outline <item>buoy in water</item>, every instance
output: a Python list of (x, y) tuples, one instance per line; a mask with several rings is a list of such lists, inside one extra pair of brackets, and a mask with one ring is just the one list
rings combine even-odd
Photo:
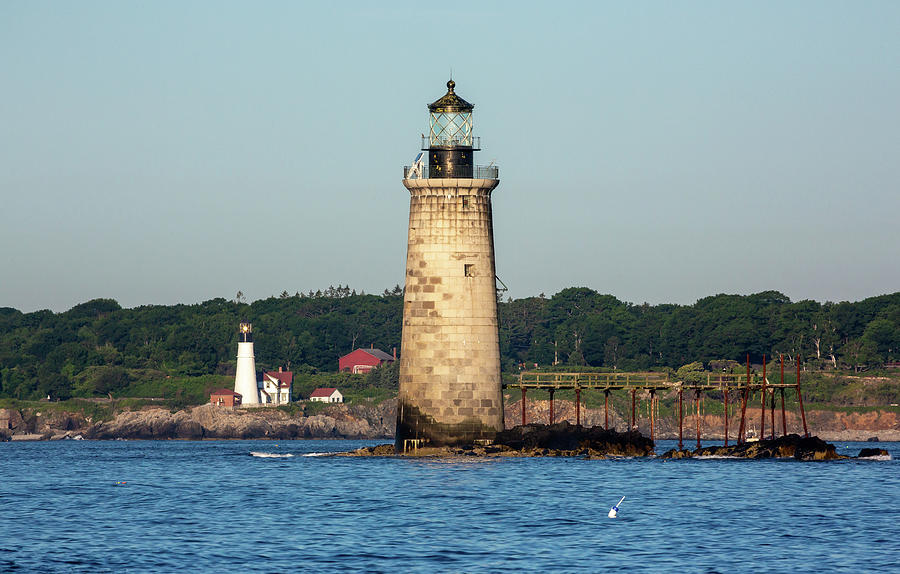
[(619, 509), (619, 505), (624, 501), (625, 497), (626, 496), (623, 496), (618, 503), (611, 508), (608, 514), (609, 519), (610, 518), (616, 518)]

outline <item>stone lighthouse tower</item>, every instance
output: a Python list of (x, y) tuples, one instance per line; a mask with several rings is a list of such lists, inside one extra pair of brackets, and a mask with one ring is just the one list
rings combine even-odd
[(491, 194), (499, 183), (497, 166), (479, 167), (473, 164), (473, 153), (479, 150), (479, 140), (473, 136), (472, 105), (456, 94), (452, 79), (444, 96), (430, 105), (430, 132), (414, 165), (405, 168), (403, 184), (411, 193), (397, 416), (396, 446), (399, 451), (409, 444), (408, 439), (419, 439), (430, 445), (465, 444), (480, 438), (491, 438), (504, 427), (500, 371)]
[(239, 339), (234, 392), (242, 395), (242, 405), (259, 404), (259, 395), (256, 377), (254, 349), (251, 322), (241, 321), (239, 328)]

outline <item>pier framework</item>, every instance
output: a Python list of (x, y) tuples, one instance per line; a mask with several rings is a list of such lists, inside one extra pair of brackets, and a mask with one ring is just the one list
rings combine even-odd
[(573, 372), (521, 372), (516, 382), (503, 384), (503, 389), (520, 389), (522, 405), (521, 425), (527, 425), (526, 408), (527, 391), (531, 389), (548, 391), (550, 398), (550, 425), (554, 422), (554, 395), (557, 390), (574, 390), (576, 398), (576, 425), (580, 426), (581, 392), (587, 390), (604, 392), (604, 428), (609, 429), (609, 396), (612, 391), (624, 391), (631, 396), (631, 429), (637, 429), (636, 416), (637, 394), (650, 392), (650, 439), (655, 440), (655, 407), (661, 391), (677, 392), (677, 405), (679, 436), (678, 448), (683, 448), (684, 428), (684, 392), (694, 393), (697, 448), (701, 440), (700, 413), (700, 392), (721, 391), (725, 407), (724, 413), (725, 445), (729, 445), (728, 414), (729, 395), (739, 401), (741, 406), (741, 420), (737, 435), (737, 444), (747, 442), (747, 423), (750, 392), (761, 391), (760, 418), (760, 438), (765, 438), (767, 399), (771, 396), (771, 437), (775, 439), (776, 429), (775, 412), (776, 390), (780, 392), (782, 436), (787, 434), (785, 399), (785, 389), (794, 389), (797, 394), (804, 435), (809, 436), (803, 404), (800, 382), (800, 360), (796, 360), (796, 383), (786, 383), (784, 379), (784, 358), (780, 357), (780, 379), (778, 383), (772, 383), (767, 380), (765, 356), (762, 375), (751, 371), (748, 355), (746, 374), (734, 373), (705, 373), (701, 380), (689, 382), (672, 380), (667, 373), (649, 372), (626, 373), (622, 372), (593, 373)]

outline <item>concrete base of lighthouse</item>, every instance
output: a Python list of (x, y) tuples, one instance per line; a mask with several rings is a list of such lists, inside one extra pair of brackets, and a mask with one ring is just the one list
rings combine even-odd
[(414, 179), (402, 181), (411, 193), (409, 233), (400, 366), (396, 447), (402, 451), (412, 438), (433, 445), (471, 444), (474, 440), (491, 438), (503, 428), (503, 416), (491, 204), (491, 194), (499, 180), (461, 179)]

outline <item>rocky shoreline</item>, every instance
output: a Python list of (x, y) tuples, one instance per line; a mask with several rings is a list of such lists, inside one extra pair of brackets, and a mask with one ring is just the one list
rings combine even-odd
[[(81, 437), (87, 439), (145, 439), (154, 440), (177, 439), (295, 439), (340, 438), (373, 439), (393, 437), (396, 418), (396, 400), (389, 400), (379, 404), (329, 405), (319, 414), (307, 416), (270, 408), (227, 409), (205, 405), (174, 412), (162, 407), (146, 407), (140, 410), (120, 412), (110, 421), (93, 421), (81, 414), (49, 409), (0, 409), (0, 440), (51, 440)], [(900, 441), (900, 414), (886, 410), (855, 413), (812, 411), (807, 413), (810, 431), (827, 441)], [(700, 418), (702, 440), (721, 440), (725, 437), (722, 416), (706, 415)], [(545, 422), (549, 419), (549, 401), (528, 401), (528, 421)], [(655, 438), (660, 439), (678, 439), (677, 422), (664, 419), (657, 423)], [(582, 409), (581, 419), (585, 428), (601, 426), (605, 423), (603, 409)], [(568, 401), (556, 401), (556, 421), (575, 422), (574, 404)], [(507, 404), (505, 416), (508, 425), (521, 420), (521, 402)], [(683, 437), (685, 442), (694, 441), (695, 420), (686, 416)], [(611, 410), (609, 420), (611, 427), (628, 428), (628, 423)], [(796, 433), (801, 424), (788, 412), (788, 430)], [(638, 427), (642, 433), (649, 434), (649, 420), (638, 417)], [(732, 441), (740, 419), (729, 422)]]
[(420, 447), (398, 455), (393, 445), (379, 445), (341, 454), (341, 456), (398, 456), (431, 457), (578, 457), (592, 459), (602, 459), (613, 457), (649, 456), (653, 454), (654, 443), (648, 438), (635, 431), (622, 433), (597, 427), (585, 427), (572, 425), (565, 421), (551, 425), (535, 424), (515, 427), (498, 433), (490, 444), (458, 446)]
[(80, 438), (105, 440), (122, 439), (166, 440), (171, 439), (197, 440), (206, 439), (271, 439), (275, 440), (341, 438), (389, 438), (393, 436), (395, 419), (393, 402), (387, 401), (378, 405), (331, 405), (323, 413), (307, 416), (299, 413), (295, 414), (272, 408), (239, 409), (231, 410), (209, 404), (174, 412), (160, 407), (118, 413), (113, 420), (94, 422), (80, 415), (55, 411), (22, 412), (5, 408), (8, 430), (0, 429), (0, 440), (55, 440)]
[[(641, 457), (654, 456), (654, 443), (638, 432), (619, 433), (614, 430), (605, 430), (601, 427), (581, 427), (564, 422), (551, 425), (532, 425), (518, 426), (499, 433), (492, 444), (482, 445), (431, 447), (417, 448), (398, 454), (392, 444), (367, 447), (338, 455), (353, 457), (415, 457), (438, 458), (483, 457), (573, 457), (584, 459), (603, 459), (619, 457)], [(816, 437), (801, 437), (797, 435), (788, 435), (777, 439), (757, 441), (738, 445), (705, 447), (694, 451), (673, 449), (661, 455), (660, 460), (693, 458), (794, 459), (800, 461), (817, 461), (838, 460), (852, 458), (836, 454), (836, 446)], [(890, 460), (890, 454), (882, 449), (863, 449), (857, 458), (865, 459)]]

